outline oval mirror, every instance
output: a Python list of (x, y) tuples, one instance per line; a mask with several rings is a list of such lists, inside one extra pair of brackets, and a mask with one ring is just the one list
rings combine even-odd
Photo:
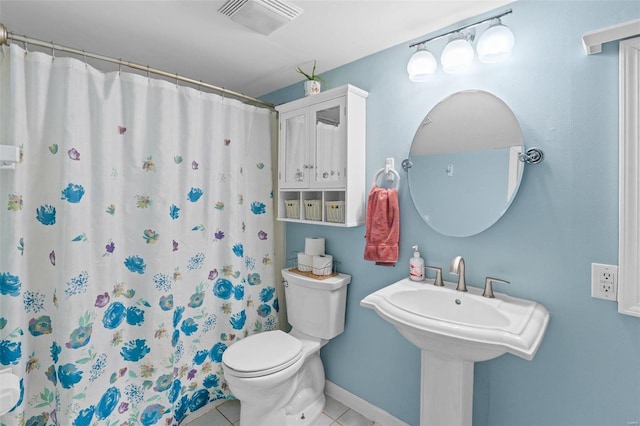
[(422, 218), (436, 231), (446, 236), (463, 237), (475, 235), (485, 230), (497, 222), (507, 209), (515, 196), (521, 180), (524, 166), (519, 157), (524, 150), (522, 133), (516, 117), (508, 106), (495, 95), (479, 90), (469, 90), (456, 93), (442, 100), (429, 112), (421, 123), (412, 142), (409, 159), (413, 165), (408, 170), (409, 189), (415, 206)]

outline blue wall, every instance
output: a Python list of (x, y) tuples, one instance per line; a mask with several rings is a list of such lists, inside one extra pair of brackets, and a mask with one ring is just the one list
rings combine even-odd
[[(509, 354), (475, 366), (474, 425), (623, 425), (640, 420), (640, 318), (618, 315), (616, 303), (590, 298), (590, 262), (617, 264), (618, 200), (618, 43), (605, 44), (602, 54), (585, 56), (580, 37), (586, 32), (640, 17), (640, 1), (527, 1), (512, 3), (513, 13), (503, 20), (516, 34), (516, 47), (509, 62), (491, 65), (478, 64), (466, 75), (445, 75), (440, 70), (431, 82), (417, 84), (409, 81), (404, 68), (412, 52), (407, 43), (370, 56), (323, 74), (333, 88), (349, 82), (368, 91), (366, 173), (368, 182), (388, 157), (396, 157), (396, 164), (408, 156), (410, 144), (421, 119), (441, 98), (463, 89), (481, 89), (494, 93), (509, 105), (521, 124), (526, 147), (538, 146), (546, 153), (543, 164), (526, 167), (518, 195), (502, 219), (489, 229), (471, 238), (441, 237), (421, 220), (412, 204), (405, 178), (400, 189), (401, 227), (400, 264), (390, 269), (363, 261), (364, 227), (345, 229), (296, 224), (287, 224), (287, 251), (303, 250), (304, 237), (315, 235), (327, 237), (327, 252), (340, 259), (339, 269), (354, 276), (349, 288), (346, 330), (322, 349), (327, 379), (413, 425), (419, 424), (419, 351), (372, 311), (358, 306), (366, 295), (407, 275), (411, 246), (418, 243), (427, 264), (446, 268), (453, 257), (460, 254), (466, 259), (468, 283), (480, 287), (486, 275), (504, 278), (512, 283), (496, 290), (540, 302), (550, 310), (551, 322), (539, 352), (531, 363)], [(296, 84), (264, 97), (278, 104), (303, 96), (302, 84)], [(431, 46), (439, 53), (443, 46)]]

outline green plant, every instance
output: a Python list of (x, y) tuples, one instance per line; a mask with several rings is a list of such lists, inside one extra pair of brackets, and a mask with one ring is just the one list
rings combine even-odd
[(299, 73), (309, 80), (314, 80), (319, 81), (325, 84), (326, 84), (326, 81), (322, 78), (321, 77), (316, 75), (315, 73), (316, 69), (316, 60), (314, 60), (314, 64), (312, 70), (310, 74), (304, 71), (298, 66), (296, 70)]

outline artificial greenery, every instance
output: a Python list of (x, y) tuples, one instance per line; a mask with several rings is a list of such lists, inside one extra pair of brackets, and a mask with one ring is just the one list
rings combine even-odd
[(319, 81), (322, 83), (327, 84), (325, 80), (321, 77), (315, 74), (316, 68), (316, 60), (314, 60), (314, 64), (312, 70), (310, 74), (304, 71), (298, 66), (296, 71), (301, 74), (309, 80), (314, 80)]

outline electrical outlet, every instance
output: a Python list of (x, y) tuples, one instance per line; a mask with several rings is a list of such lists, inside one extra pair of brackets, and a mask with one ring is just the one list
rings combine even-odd
[(617, 297), (617, 281), (618, 269), (617, 265), (610, 265), (595, 263), (591, 263), (591, 296), (594, 298), (598, 298), (606, 300), (616, 301)]

